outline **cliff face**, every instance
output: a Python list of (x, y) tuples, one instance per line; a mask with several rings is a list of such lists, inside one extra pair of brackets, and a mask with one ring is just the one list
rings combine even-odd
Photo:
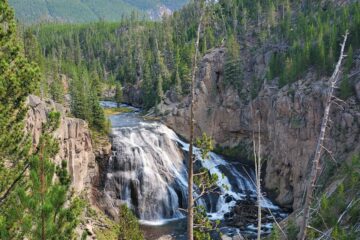
[[(265, 83), (256, 98), (245, 100), (238, 95), (249, 94), (245, 86), (240, 92), (230, 85), (225, 85), (223, 80), (224, 70), (224, 58), (226, 49), (218, 48), (205, 55), (201, 63), (197, 79), (194, 112), (195, 110), (195, 131), (197, 136), (204, 132), (213, 137), (216, 143), (224, 147), (242, 146), (245, 150), (251, 154), (251, 144), (253, 132), (258, 133), (260, 124), (260, 129), (263, 159), (267, 159), (263, 180), (264, 187), (273, 192), (278, 203), (285, 206), (297, 209), (301, 206), (304, 192), (304, 185), (307, 178), (312, 158), (314, 153), (322, 119), (325, 99), (327, 78), (318, 79), (314, 74), (308, 73), (306, 77), (289, 86), (279, 89), (275, 82)], [(354, 152), (360, 150), (360, 76), (355, 77), (354, 81), (357, 96), (350, 97), (341, 107), (334, 104), (332, 108), (331, 124), (326, 141), (326, 148), (330, 150), (336, 161), (343, 161)], [(187, 139), (189, 131), (189, 97), (184, 98), (180, 103), (173, 100), (169, 97), (158, 107), (165, 123)], [(248, 62), (248, 67), (245, 66), (245, 79), (249, 79), (250, 72), (260, 77), (264, 74), (269, 53), (253, 57)], [(358, 59), (354, 71), (360, 71), (360, 62)], [(323, 158), (332, 161), (330, 155), (325, 153)]]
[(50, 100), (41, 100), (39, 97), (31, 95), (28, 100), (29, 109), (26, 124), (26, 129), (33, 137), (33, 144), (37, 145), (42, 130), (42, 124), (47, 121), (47, 113), (53, 110), (57, 111), (61, 113), (61, 122), (59, 128), (54, 132), (54, 136), (59, 142), (59, 152), (54, 160), (56, 164), (60, 164), (62, 160), (66, 160), (69, 173), (72, 179), (72, 186), (77, 193), (81, 192), (89, 189), (93, 181), (95, 181), (98, 175), (98, 166), (95, 160), (95, 156), (90, 131), (87, 124), (84, 120), (74, 118), (66, 117), (67, 111), (64, 107)]

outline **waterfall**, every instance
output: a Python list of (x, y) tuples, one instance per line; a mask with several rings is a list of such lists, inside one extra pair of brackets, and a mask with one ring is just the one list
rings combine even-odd
[(111, 157), (106, 177), (105, 190), (106, 195), (109, 196), (114, 206), (124, 203), (131, 207), (140, 219), (150, 221), (161, 221), (165, 219), (170, 219), (184, 217), (178, 208), (186, 208), (187, 188), (187, 173), (184, 164), (184, 159), (183, 152), (178, 147), (176, 143), (165, 133), (169, 130), (163, 125), (155, 123), (140, 123), (136, 126), (123, 127), (117, 127), (113, 128), (113, 156)]
[[(189, 149), (189, 144), (179, 138), (175, 132), (163, 124), (158, 122), (143, 121), (134, 108), (135, 112), (111, 116), (113, 154), (109, 162), (105, 182), (104, 193), (106, 197), (107, 205), (115, 213), (119, 205), (126, 204), (130, 207), (141, 221), (146, 224), (159, 225), (175, 219), (184, 218), (185, 214), (180, 209), (187, 209), (187, 157)], [(194, 148), (194, 154), (197, 160), (196, 164), (207, 169), (209, 173), (218, 175), (217, 183), (219, 194), (208, 195), (200, 199), (197, 203), (205, 206), (210, 219), (224, 219), (224, 215), (230, 212), (238, 202), (249, 197), (256, 200), (256, 190), (254, 182), (254, 173), (252, 169), (237, 168), (219, 155), (210, 151), (208, 159), (202, 160), (199, 148)], [(262, 207), (276, 211), (280, 209), (265, 198), (261, 202)], [(249, 225), (249, 230), (253, 226)]]

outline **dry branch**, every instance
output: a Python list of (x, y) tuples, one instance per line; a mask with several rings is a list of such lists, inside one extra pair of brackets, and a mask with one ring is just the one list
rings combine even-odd
[(348, 31), (346, 31), (343, 42), (341, 45), (341, 50), (339, 58), (334, 71), (329, 81), (329, 86), (323, 119), (322, 121), (320, 134), (316, 148), (314, 158), (312, 162), (312, 167), (310, 176), (308, 184), (306, 186), (306, 195), (304, 207), (303, 220), (300, 228), (299, 239), (301, 240), (305, 240), (307, 228), (309, 224), (310, 213), (310, 206), (312, 201), (315, 185), (320, 167), (320, 160), (322, 153), (323, 145), (325, 137), (327, 125), (329, 120), (330, 110), (332, 102), (334, 91), (337, 85), (340, 74), (340, 70), (343, 58), (344, 58), (344, 51), (348, 35)]

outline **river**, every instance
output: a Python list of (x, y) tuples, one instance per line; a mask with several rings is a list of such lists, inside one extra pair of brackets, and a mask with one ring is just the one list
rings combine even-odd
[[(186, 216), (181, 209), (185, 209), (187, 205), (187, 174), (186, 161), (189, 149), (189, 144), (183, 140), (172, 130), (160, 122), (143, 120), (139, 109), (129, 107), (133, 112), (111, 115), (109, 118), (111, 122), (111, 131), (113, 155), (109, 161), (106, 175), (104, 191), (109, 206), (115, 213), (120, 204), (127, 204), (139, 219), (147, 239), (155, 239), (167, 234), (175, 239), (185, 239), (186, 225)], [(234, 207), (246, 198), (250, 198), (256, 201), (256, 189), (254, 183), (254, 173), (252, 168), (231, 163), (218, 154), (210, 152), (208, 159), (203, 160), (199, 149), (195, 148), (193, 152), (197, 160), (194, 168), (206, 168), (210, 174), (218, 174), (217, 187), (217, 194), (210, 194), (199, 199), (196, 203), (205, 207), (211, 220), (221, 220), (221, 231), (228, 235), (232, 236), (239, 233), (244, 234), (251, 238), (256, 235), (256, 227), (254, 223), (248, 222), (241, 228), (229, 227), (223, 216), (230, 216)], [(281, 209), (266, 198), (262, 198), (261, 206), (280, 217), (286, 216)], [(272, 226), (270, 219), (262, 228), (264, 234), (270, 233)], [(117, 107), (114, 102), (102, 102), (102, 106), (106, 108)], [(270, 215), (266, 218), (271, 219)]]

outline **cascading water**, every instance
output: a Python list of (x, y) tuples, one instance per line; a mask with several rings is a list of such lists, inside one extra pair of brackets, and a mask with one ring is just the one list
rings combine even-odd
[[(162, 224), (170, 220), (186, 217), (179, 209), (187, 207), (187, 184), (186, 155), (189, 149), (189, 145), (178, 137), (175, 132), (159, 122), (150, 122), (142, 120), (134, 108), (135, 112), (111, 116), (113, 155), (109, 162), (106, 177), (104, 191), (108, 205), (116, 212), (119, 204), (127, 204), (135, 213), (144, 224)], [(256, 189), (253, 183), (254, 172), (249, 170), (241, 171), (226, 161), (220, 156), (211, 152), (207, 160), (201, 160), (200, 150), (195, 147), (194, 153), (198, 162), (212, 174), (218, 174), (217, 186), (221, 194), (201, 199), (196, 203), (206, 206), (210, 219), (224, 219), (224, 215), (230, 212), (237, 202), (250, 195), (256, 198)], [(264, 198), (261, 202), (262, 207), (278, 211), (278, 206), (273, 205), (268, 199)], [(103, 107), (115, 107), (111, 102), (103, 102)]]
[(127, 203), (135, 212), (138, 217), (143, 220), (154, 221), (160, 221), (164, 219), (178, 218), (183, 216), (179, 209), (186, 200), (186, 172), (183, 163), (183, 154), (166, 134), (162, 134), (161, 130), (164, 126), (157, 124), (140, 123), (138, 126), (124, 127), (118, 127), (113, 129), (113, 147), (114, 153), (110, 160), (105, 187), (105, 193), (114, 201), (114, 205), (121, 203)]

